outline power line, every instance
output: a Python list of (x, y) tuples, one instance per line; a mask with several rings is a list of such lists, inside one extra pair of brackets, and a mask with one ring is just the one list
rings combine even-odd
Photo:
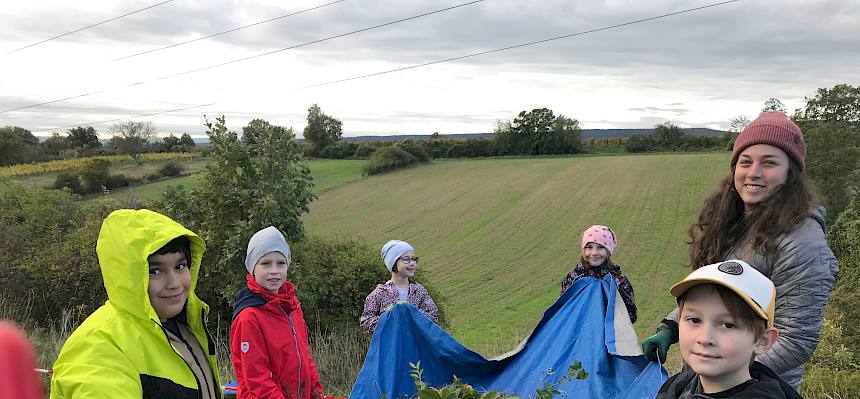
[[(420, 14), (368, 27), (299, 44), (251, 56), (241, 58), (221, 63), (163, 76), (147, 81), (136, 82), (122, 87), (127, 87), (139, 85), (194, 73), (236, 63), (253, 59), (289, 50), (307, 46), (379, 28), (451, 10), (485, 1), (486, 0), (474, 0), (471, 1), (425, 13)], [(0, 114), (44, 105), (64, 101), (70, 99), (83, 97), (97, 93), (106, 91), (101, 89), (100, 91), (81, 94), (61, 99), (58, 99), (0, 111)]]
[(548, 42), (622, 27), (655, 20), (681, 14), (688, 13), (719, 6), (740, 1), (741, 0), (730, 0), (703, 6), (679, 11), (661, 15), (613, 25), (550, 38), (485, 51), (414, 65), (378, 72), (305, 86), (300, 88), (304, 89), (334, 84), (397, 72), (458, 60), (514, 49)]
[(168, 3), (174, 0), (168, 0), (162, 2), (112, 18), (75, 30), (68, 32), (22, 47), (12, 50), (6, 53), (6, 55), (31, 47), (50, 41), (69, 35), (109, 22), (146, 10)]
[(123, 60), (146, 54), (157, 52), (163, 50), (180, 46), (194, 42), (199, 41), (240, 30), (274, 21), (314, 10), (332, 5), (346, 1), (347, 0), (339, 0), (294, 12), (251, 24), (208, 35), (203, 37), (190, 40), (142, 52), (137, 53), (111, 60), (116, 61)]
[(307, 42), (255, 55), (232, 60), (222, 63), (216, 64), (156, 78), (156, 80), (162, 80), (215, 68), (253, 59), (289, 50), (307, 46), (371, 30), (435, 14), (474, 4), (485, 1), (486, 0), (475, 0), (409, 17), (372, 26)]
[[(660, 15), (613, 25), (603, 27), (560, 36), (539, 40), (461, 56), (444, 59), (411, 66), (398, 68), (374, 73), (332, 81), (301, 87), (304, 89), (339, 83), (411, 69), (462, 59), (504, 51), (548, 42), (622, 27), (688, 13), (737, 2), (741, 0), (729, 0), (721, 2)], [(64, 129), (79, 126), (95, 124), (155, 115), (197, 108), (216, 104), (218, 103), (210, 103), (190, 107), (153, 113), (130, 116), (126, 118), (122, 118), (54, 128), (49, 130)]]

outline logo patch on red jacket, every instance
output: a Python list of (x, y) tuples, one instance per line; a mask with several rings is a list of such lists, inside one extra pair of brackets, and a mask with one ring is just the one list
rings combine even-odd
[(242, 353), (247, 353), (249, 350), (249, 342), (241, 342), (241, 345), (240, 345)]

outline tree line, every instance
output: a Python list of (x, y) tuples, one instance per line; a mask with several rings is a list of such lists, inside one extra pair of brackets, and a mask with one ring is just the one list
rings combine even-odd
[(128, 121), (113, 125), (108, 132), (112, 137), (103, 145), (99, 138), (99, 132), (91, 126), (70, 128), (64, 135), (56, 132), (42, 142), (30, 131), (21, 127), (9, 126), (0, 128), (0, 167), (17, 164), (83, 157), (110, 155), (129, 155), (138, 162), (141, 153), (187, 152), (194, 149), (196, 144), (187, 132), (178, 137), (172, 134), (157, 140), (156, 135), (157, 131), (151, 122), (142, 122)]

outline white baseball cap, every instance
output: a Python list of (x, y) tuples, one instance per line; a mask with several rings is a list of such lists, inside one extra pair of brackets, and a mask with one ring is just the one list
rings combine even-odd
[(687, 291), (697, 285), (710, 283), (723, 286), (731, 290), (743, 299), (754, 311), (758, 316), (767, 321), (767, 327), (772, 327), (774, 323), (775, 287), (772, 281), (757, 270), (742, 260), (728, 260), (723, 262), (707, 265), (696, 269), (682, 280), (670, 288), (669, 292), (675, 297), (679, 297)]

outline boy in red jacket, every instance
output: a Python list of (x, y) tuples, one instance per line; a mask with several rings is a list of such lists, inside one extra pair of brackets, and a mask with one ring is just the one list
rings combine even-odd
[(238, 292), (233, 307), (233, 319), (231, 327), (231, 358), (237, 379), (237, 398), (298, 398), (305, 399), (322, 397), (323, 390), (310, 354), (306, 326), (300, 304), (295, 294), (295, 286), (286, 279), (290, 261), (290, 250), (283, 235), (277, 228), (270, 226), (255, 233), (249, 242), (245, 262), (247, 272), (247, 287)]

